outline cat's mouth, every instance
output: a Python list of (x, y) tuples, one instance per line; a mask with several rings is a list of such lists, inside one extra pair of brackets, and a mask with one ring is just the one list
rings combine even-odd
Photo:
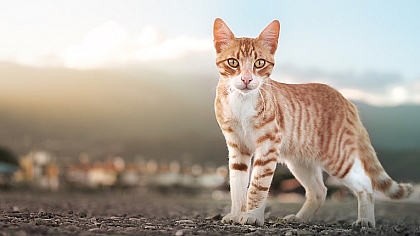
[(242, 83), (242, 80), (241, 83), (238, 82), (230, 84), (231, 89), (238, 92), (242, 94), (247, 94), (253, 91), (254, 91), (259, 88), (259, 83), (254, 82), (252, 83)]
[(250, 91), (254, 89), (252, 88), (246, 87), (241, 90), (243, 91)]
[(245, 85), (240, 87), (238, 89), (238, 87), (235, 89), (241, 93), (245, 94), (250, 92), (256, 89), (257, 88), (251, 87), (249, 85)]

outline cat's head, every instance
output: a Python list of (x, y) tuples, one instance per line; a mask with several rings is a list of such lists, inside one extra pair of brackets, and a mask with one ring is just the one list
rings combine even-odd
[(221, 78), (221, 83), (227, 83), (232, 90), (245, 94), (260, 88), (260, 86), (268, 80), (274, 66), (274, 56), (277, 48), (280, 31), (280, 22), (276, 20), (267, 25), (257, 38), (236, 38), (227, 25), (218, 17), (214, 23), (213, 33), (214, 37), (214, 44), (216, 51), (216, 62)]

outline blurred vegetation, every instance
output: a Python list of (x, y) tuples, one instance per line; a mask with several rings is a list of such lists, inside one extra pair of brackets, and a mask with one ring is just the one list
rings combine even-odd
[(11, 152), (11, 151), (6, 148), (2, 147), (0, 147), (0, 162), (3, 162), (16, 165), (19, 165), (18, 160), (16, 155)]
[(379, 149), (377, 152), (378, 157), (388, 174), (395, 180), (399, 182), (407, 181), (420, 182), (419, 168), (420, 166), (420, 149), (402, 150), (392, 150)]

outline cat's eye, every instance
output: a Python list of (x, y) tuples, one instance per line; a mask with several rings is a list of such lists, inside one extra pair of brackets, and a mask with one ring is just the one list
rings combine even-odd
[(263, 59), (257, 59), (259, 60), (255, 61), (254, 66), (257, 68), (262, 68), (265, 64), (265, 60)]
[(227, 60), (229, 66), (231, 66), (233, 68), (237, 68), (239, 66), (239, 62), (235, 59), (232, 58)]

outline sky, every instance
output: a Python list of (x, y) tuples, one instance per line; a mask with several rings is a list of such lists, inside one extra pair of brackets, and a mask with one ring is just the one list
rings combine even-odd
[(312, 1), (202, 1), (188, 0), (168, 1), (164, 0), (142, 1), (135, 0), (107, 1), (65, 1), (61, 0), (41, 1), (0, 0), (0, 62), (10, 62), (39, 67), (61, 67), (77, 69), (118, 68), (145, 64), (176, 65), (183, 62), (188, 63), (195, 58), (199, 66), (193, 65), (184, 67), (192, 72), (209, 71), (215, 72), (214, 57), (215, 53), (212, 42), (212, 28), (215, 17), (220, 17), (227, 23), (236, 36), (256, 37), (267, 24), (277, 18), (281, 23), (281, 35), (276, 57), (276, 65), (272, 78), (279, 81), (293, 83), (322, 82), (335, 87), (348, 98), (378, 106), (392, 106), (408, 104), (420, 104), (420, 13), (420, 1), (413, 0), (397, 1), (363, 1), (359, 0), (339, 1), (328, 0)]

